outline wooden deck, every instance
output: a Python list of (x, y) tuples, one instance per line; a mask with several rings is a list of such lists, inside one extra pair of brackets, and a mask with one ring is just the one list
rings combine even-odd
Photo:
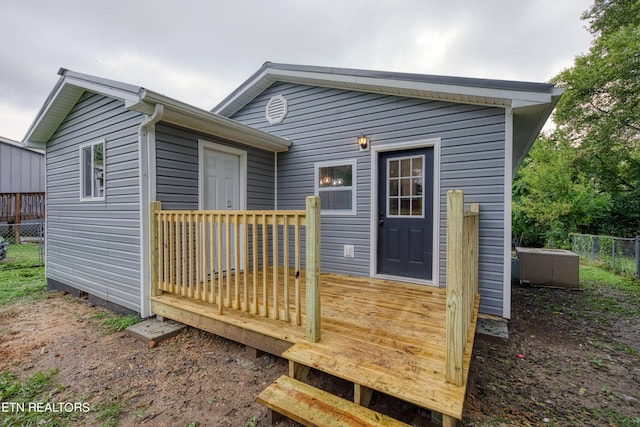
[[(293, 362), (319, 370), (355, 383), (357, 391), (371, 389), (461, 420), (478, 310), (479, 298), (476, 298), (471, 324), (468, 333), (463, 366), (463, 386), (456, 386), (446, 382), (446, 289), (396, 282), (331, 274), (321, 274), (321, 339), (315, 343), (307, 341), (304, 327), (227, 308), (221, 316), (214, 304), (167, 293), (152, 297), (152, 312), (281, 356)], [(303, 297), (302, 302), (302, 320), (304, 326), (306, 311)]]

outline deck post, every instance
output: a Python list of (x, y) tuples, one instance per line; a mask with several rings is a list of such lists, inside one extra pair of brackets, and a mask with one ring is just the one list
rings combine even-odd
[(158, 286), (159, 276), (158, 272), (159, 266), (159, 253), (160, 249), (158, 245), (159, 240), (158, 237), (158, 226), (157, 211), (161, 210), (161, 201), (152, 201), (150, 208), (150, 257), (151, 255), (150, 266), (151, 296), (158, 296), (162, 293)]
[(447, 194), (446, 235), (446, 302), (447, 306), (446, 313), (446, 381), (457, 386), (463, 385), (463, 356), (466, 337), (464, 333), (463, 294), (463, 272), (464, 200), (464, 193), (459, 190), (450, 190)]
[(15, 198), (15, 217), (14, 226), (15, 240), (15, 244), (20, 244), (20, 234), (21, 212), (21, 193), (16, 193)]
[(443, 414), (442, 417), (442, 426), (445, 427), (457, 427), (458, 423), (456, 419), (447, 415)]
[(475, 298), (479, 291), (479, 221), (480, 204), (476, 203), (471, 203), (470, 207), (470, 211), (477, 214), (474, 223), (474, 227), (471, 245), (472, 245), (472, 251), (473, 255), (471, 261), (471, 267), (474, 273), (471, 275), (472, 283), (472, 290), (473, 290), (471, 298), (472, 299), (471, 306), (472, 310), (475, 303)]
[(308, 196), (306, 199), (306, 332), (307, 340), (311, 342), (318, 342), (321, 337), (320, 276), (320, 200), (319, 196)]

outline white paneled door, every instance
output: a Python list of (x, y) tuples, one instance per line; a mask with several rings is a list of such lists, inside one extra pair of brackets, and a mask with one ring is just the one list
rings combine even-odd
[[(240, 210), (240, 177), (241, 171), (239, 155), (217, 151), (205, 148), (202, 153), (203, 179), (203, 195), (201, 208), (205, 210)], [(222, 256), (223, 273), (226, 273), (227, 265), (234, 271), (236, 252), (234, 235), (236, 231), (233, 224), (230, 224), (228, 230), (231, 239), (227, 240), (227, 230), (225, 226), (214, 234), (221, 237), (223, 246), (229, 240), (230, 247), (222, 250), (222, 254), (216, 254), (216, 265), (213, 269), (217, 272), (217, 257)], [(212, 250), (218, 247), (217, 242), (208, 242)], [(244, 229), (240, 229), (240, 242), (243, 242)], [(241, 270), (244, 266), (244, 260), (240, 259)], [(227, 264), (227, 254), (230, 256)]]

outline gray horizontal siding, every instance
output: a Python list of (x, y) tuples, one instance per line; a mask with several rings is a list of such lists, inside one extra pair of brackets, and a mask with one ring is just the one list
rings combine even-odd
[(44, 154), (29, 150), (0, 141), (0, 193), (31, 192), (45, 192), (44, 165)]
[(274, 154), (238, 143), (231, 142), (220, 138), (161, 123), (156, 126), (156, 199), (161, 201), (164, 209), (198, 209), (198, 139), (238, 148), (247, 152), (247, 209), (274, 209), (274, 195), (275, 181)]
[[(57, 130), (47, 145), (47, 277), (135, 311), (139, 312), (141, 299), (140, 268), (140, 238), (138, 152), (137, 130), (141, 120), (141, 114), (125, 111), (123, 102), (87, 92), (81, 98)], [(80, 202), (80, 172), (79, 145), (101, 139), (105, 139), (105, 201)]]
[[(435, 138), (441, 138), (440, 205), (440, 285), (446, 284), (444, 261), (446, 193), (449, 189), (463, 189), (466, 193), (466, 201), (481, 203), (480, 237), (481, 243), (480, 285), (482, 296), (481, 311), (502, 316), (502, 307), (504, 252), (503, 248), (504, 198), (505, 115), (502, 109), (343, 90), (283, 83), (275, 83), (234, 115), (232, 119), (293, 141), (290, 150), (278, 156), (278, 207), (282, 209), (303, 209), (305, 197), (314, 193), (314, 162), (357, 159), (357, 216), (322, 216), (322, 268), (326, 271), (365, 276), (369, 276), (371, 187), (371, 153), (359, 151), (355, 139), (362, 132), (377, 146)], [(265, 118), (265, 107), (271, 96), (282, 94), (288, 101), (288, 113), (282, 123), (271, 126)], [(346, 243), (355, 245), (355, 258), (343, 258), (343, 247)]]

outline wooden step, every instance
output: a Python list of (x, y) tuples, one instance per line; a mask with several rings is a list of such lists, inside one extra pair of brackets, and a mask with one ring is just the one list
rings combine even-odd
[(408, 427), (409, 425), (377, 412), (287, 376), (283, 375), (257, 396), (257, 402), (272, 410), (306, 426), (311, 427), (386, 426), (403, 426)]
[[(339, 335), (325, 333), (318, 343), (299, 342), (283, 353), (283, 357), (295, 363), (307, 366), (413, 404), (460, 420), (462, 415), (466, 386), (458, 387), (446, 382), (445, 378), (444, 351), (436, 358), (420, 357), (411, 350), (404, 351), (373, 345), (361, 346), (353, 339)], [(465, 364), (469, 362), (470, 354), (466, 354)], [(465, 369), (465, 380), (467, 374)]]

